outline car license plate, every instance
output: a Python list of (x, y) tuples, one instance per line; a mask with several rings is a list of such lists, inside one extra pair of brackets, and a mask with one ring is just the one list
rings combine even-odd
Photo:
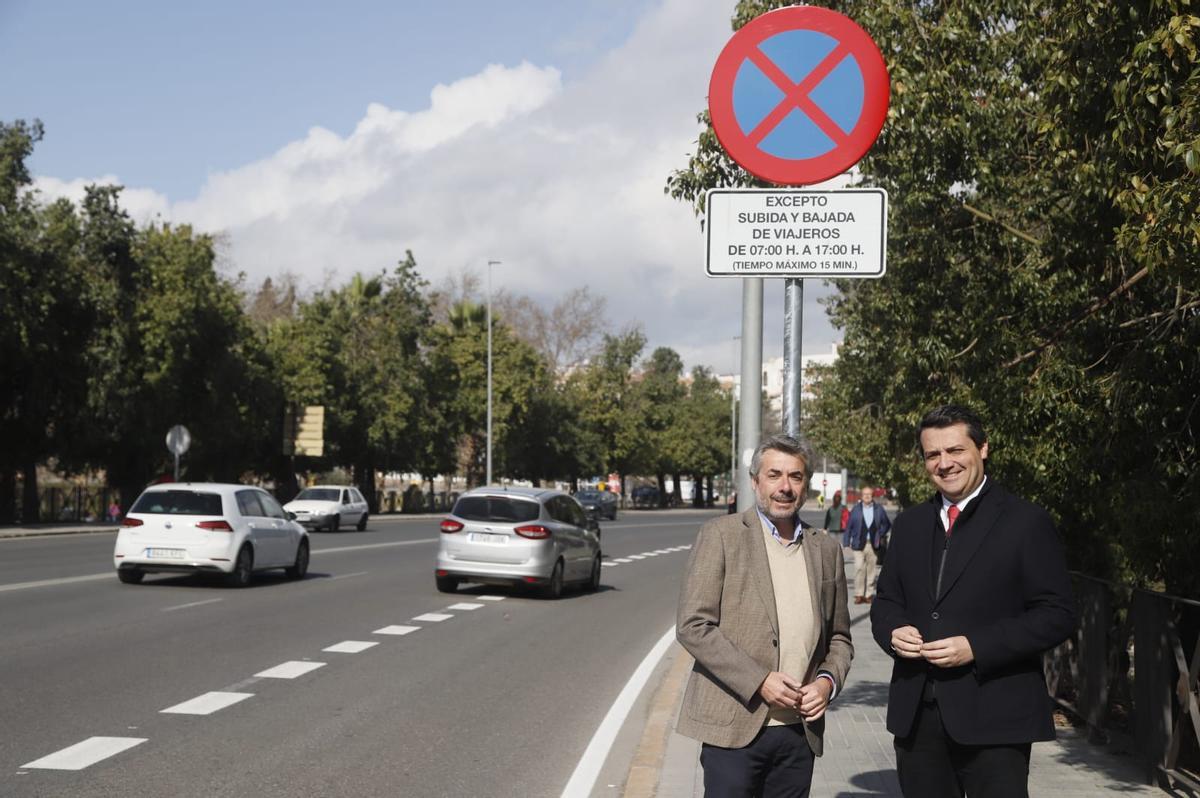
[(146, 550), (146, 557), (151, 558), (183, 559), (185, 555), (185, 550), (181, 549), (150, 548)]
[(497, 543), (503, 544), (506, 539), (506, 535), (485, 533), (471, 533), (470, 538), (472, 542)]

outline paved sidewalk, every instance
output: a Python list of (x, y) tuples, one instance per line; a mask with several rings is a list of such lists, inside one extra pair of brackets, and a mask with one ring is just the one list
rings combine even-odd
[[(870, 638), (868, 605), (850, 606), (855, 653), (848, 684), (832, 705), (827, 719), (824, 756), (817, 760), (811, 798), (902, 798), (896, 777), (892, 738), (884, 726), (891, 661)], [(1102, 747), (1089, 744), (1084, 733), (1059, 728), (1057, 741), (1033, 744), (1031, 761), (1030, 796), (1061, 798), (1090, 798), (1103, 795), (1164, 796), (1168, 793), (1146, 784), (1137, 757), (1114, 746)], [(670, 798), (698, 798), (703, 795), (702, 773), (699, 767), (699, 743), (672, 732), (669, 733), (655, 795)], [(672, 653), (690, 663), (690, 657), (676, 644)], [(669, 673), (687, 674), (688, 668), (672, 668)]]

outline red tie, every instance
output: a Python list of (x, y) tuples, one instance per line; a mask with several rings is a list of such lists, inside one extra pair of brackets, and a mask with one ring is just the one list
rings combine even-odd
[(946, 533), (946, 538), (950, 537), (953, 526), (960, 512), (959, 508), (955, 505), (951, 504), (947, 509), (948, 523)]

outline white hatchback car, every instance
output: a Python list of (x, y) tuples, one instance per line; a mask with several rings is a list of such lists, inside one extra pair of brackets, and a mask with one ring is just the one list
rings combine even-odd
[(262, 488), (235, 484), (197, 483), (167, 483), (148, 487), (132, 505), (118, 532), (113, 556), (119, 580), (125, 583), (139, 583), (147, 573), (224, 573), (232, 586), (246, 587), (255, 571), (283, 568), (290, 579), (303, 579), (308, 569), (310, 550), (306, 529), (291, 519), (274, 498)]
[(330, 532), (337, 532), (341, 526), (354, 525), (359, 532), (366, 529), (368, 517), (368, 504), (356, 487), (328, 485), (304, 488), (292, 501), (284, 505), (285, 510), (294, 514), (298, 523), (311, 530), (324, 528)]

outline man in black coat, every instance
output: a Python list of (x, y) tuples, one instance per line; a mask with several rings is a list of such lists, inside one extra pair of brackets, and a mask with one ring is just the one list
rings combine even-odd
[(989, 446), (979, 418), (964, 407), (949, 405), (929, 412), (918, 425), (918, 443), (925, 467), (938, 493), (929, 501), (906, 510), (896, 519), (871, 614), (873, 637), (894, 659), (886, 726), (894, 734), (899, 779), (904, 796), (914, 798), (1026, 798), (1031, 742), (1054, 739), (1051, 703), (1043, 680), (1042, 653), (1066, 640), (1078, 621), (1062, 547), (1047, 512), (1007, 491), (984, 473)]

